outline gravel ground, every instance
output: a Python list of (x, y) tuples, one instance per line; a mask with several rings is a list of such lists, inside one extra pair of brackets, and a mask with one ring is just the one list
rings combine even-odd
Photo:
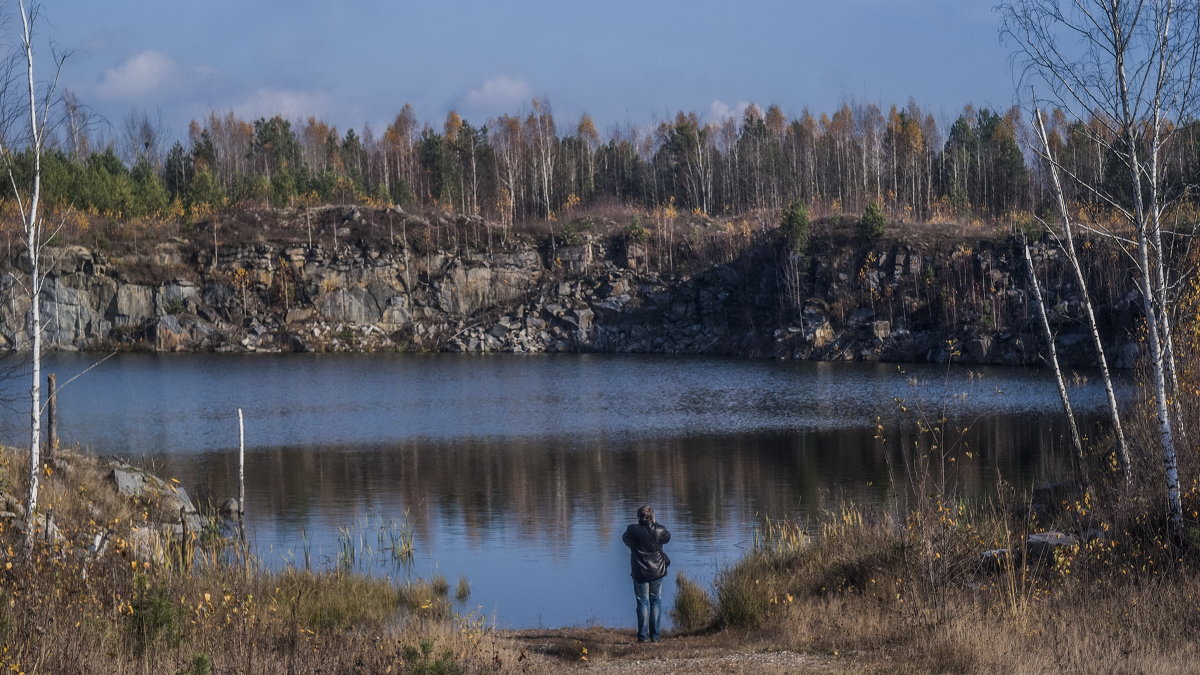
[(637, 644), (632, 632), (605, 628), (564, 628), (560, 629), (511, 631), (506, 635), (526, 650), (530, 658), (523, 664), (528, 672), (560, 672), (566, 669), (599, 673), (828, 673), (862, 672), (868, 669), (842, 656), (804, 653), (773, 648), (752, 635), (723, 632), (665, 638), (659, 644)]

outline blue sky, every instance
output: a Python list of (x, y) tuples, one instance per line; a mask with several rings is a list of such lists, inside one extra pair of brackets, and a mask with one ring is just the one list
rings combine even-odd
[(1014, 101), (1008, 48), (1000, 44), (991, 0), (744, 0), (737, 3), (708, 0), (511, 1), (279, 0), (67, 0), (45, 4), (39, 34), (71, 52), (62, 80), (89, 108), (110, 122), (112, 136), (132, 110), (160, 119), (169, 136), (182, 135), (189, 119), (231, 110), (247, 119), (279, 113), (293, 120), (314, 115), (343, 129), (371, 123), (379, 133), (407, 101), (422, 120), (438, 124), (452, 108), (476, 125), (501, 113), (528, 110), (531, 97), (547, 97), (560, 124), (573, 124), (583, 112), (591, 113), (602, 133), (624, 124), (645, 125), (684, 109), (711, 120), (737, 111), (747, 102), (780, 105), (786, 114), (832, 111), (843, 101), (903, 105), (911, 96), (942, 119), (951, 118), (967, 103), (1005, 109)]

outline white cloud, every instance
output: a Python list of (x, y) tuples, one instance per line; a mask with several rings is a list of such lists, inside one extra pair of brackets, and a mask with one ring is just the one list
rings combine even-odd
[(705, 122), (718, 124), (729, 118), (734, 118), (740, 121), (743, 117), (745, 110), (752, 104), (749, 102), (739, 102), (732, 106), (720, 100), (714, 100), (710, 105), (705, 117)]
[(278, 115), (290, 120), (304, 119), (310, 116), (322, 117), (331, 112), (330, 97), (322, 92), (285, 90), (269, 88), (260, 88), (232, 107), (234, 112), (240, 116), (251, 119)]
[(468, 91), (462, 98), (462, 107), (469, 112), (490, 115), (519, 112), (522, 106), (528, 105), (533, 97), (532, 89), (528, 83), (523, 80), (502, 75), (496, 75)]
[(97, 94), (102, 98), (109, 100), (118, 100), (142, 97), (155, 92), (167, 85), (177, 85), (181, 69), (175, 61), (165, 54), (152, 50), (145, 50), (133, 56), (117, 66), (106, 71), (97, 86)]

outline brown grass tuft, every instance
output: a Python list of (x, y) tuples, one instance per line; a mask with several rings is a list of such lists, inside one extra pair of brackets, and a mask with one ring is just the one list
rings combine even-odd
[(686, 632), (694, 632), (703, 630), (712, 626), (716, 614), (716, 610), (713, 600), (703, 588), (681, 572), (676, 578), (677, 590), (671, 614), (673, 622), (677, 629)]

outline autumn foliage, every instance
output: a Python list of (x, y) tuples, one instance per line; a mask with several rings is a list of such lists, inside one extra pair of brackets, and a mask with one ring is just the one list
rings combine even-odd
[[(740, 117), (705, 120), (684, 111), (647, 129), (629, 125), (602, 135), (588, 114), (569, 124), (557, 120), (548, 101), (537, 99), (526, 112), (471, 122), (452, 110), (441, 123), (420, 120), (407, 104), (380, 133), (370, 127), (342, 130), (314, 117), (294, 121), (278, 116), (250, 121), (217, 112), (190, 123), (183, 140), (169, 144), (170, 133), (147, 122), (129, 123), (121, 141), (99, 148), (80, 131), (59, 139), (44, 158), (47, 203), (59, 211), (71, 210), (119, 221), (135, 219), (201, 219), (226, 208), (268, 206), (282, 208), (348, 204), (448, 209), (508, 226), (534, 220), (556, 222), (568, 210), (614, 203), (649, 210), (669, 203), (684, 214), (735, 215), (760, 210), (779, 211), (796, 199), (814, 212), (856, 215), (875, 202), (890, 222), (971, 222), (1045, 210), (1047, 199), (1042, 170), (1027, 164), (1021, 141), (1031, 135), (1018, 108), (1002, 113), (966, 106), (946, 130), (916, 102), (883, 110), (877, 105), (844, 105), (831, 114), (787, 115), (778, 107), (747, 106)], [(1051, 112), (1051, 133), (1057, 152), (1079, 176), (1105, 176), (1115, 160), (1096, 148), (1097, 120), (1072, 120), (1062, 111)], [(1189, 180), (1197, 170), (1191, 130), (1180, 136), (1171, 170)], [(1081, 208), (1104, 209), (1091, 194), (1070, 195)], [(31, 155), (18, 158), (18, 172), (31, 170)]]

